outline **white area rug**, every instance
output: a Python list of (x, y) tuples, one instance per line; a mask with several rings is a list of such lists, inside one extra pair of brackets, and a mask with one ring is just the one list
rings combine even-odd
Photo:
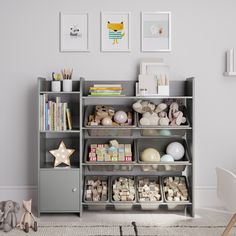
[[(28, 235), (43, 236), (51, 235), (60, 236), (216, 236), (221, 235), (231, 217), (230, 214), (214, 211), (202, 210), (197, 212), (196, 218), (193, 218), (177, 214), (160, 214), (152, 212), (148, 212), (144, 214), (115, 213), (91, 212), (85, 213), (82, 218), (75, 216), (68, 215), (68, 216), (57, 216), (50, 215), (41, 217), (38, 222), (38, 233), (31, 230), (29, 234), (27, 234), (19, 229), (15, 229), (6, 234), (0, 231), (0, 235), (13, 236), (24, 236)], [(231, 236), (236, 236), (236, 227), (234, 227), (229, 234)]]

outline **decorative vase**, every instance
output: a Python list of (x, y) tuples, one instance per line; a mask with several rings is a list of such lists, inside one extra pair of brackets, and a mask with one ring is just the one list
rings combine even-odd
[(72, 80), (63, 80), (63, 91), (66, 92), (71, 92), (72, 90)]
[(51, 88), (52, 92), (60, 92), (61, 90), (61, 81), (52, 81), (52, 82), (51, 86), (52, 84)]

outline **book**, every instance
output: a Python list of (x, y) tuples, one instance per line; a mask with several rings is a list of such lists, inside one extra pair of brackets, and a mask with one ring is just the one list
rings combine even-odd
[(115, 93), (113, 92), (117, 93), (121, 93), (123, 91), (119, 90), (90, 90), (90, 94), (91, 92), (96, 93), (105, 93), (103, 92), (108, 93)]
[(122, 85), (120, 84), (94, 84), (93, 88), (94, 87), (104, 87), (102, 88), (107, 87), (122, 87)]
[(66, 111), (67, 119), (69, 130), (72, 130), (72, 124), (71, 113), (69, 108), (67, 108)]
[(113, 95), (114, 96), (118, 96), (122, 94), (118, 93), (96, 93), (92, 92), (91, 95), (94, 96), (112, 96)]
[(99, 90), (97, 91), (102, 90), (102, 91), (105, 90), (112, 90), (110, 91), (117, 90), (121, 90), (122, 92), (122, 88), (120, 87), (90, 87), (90, 90)]

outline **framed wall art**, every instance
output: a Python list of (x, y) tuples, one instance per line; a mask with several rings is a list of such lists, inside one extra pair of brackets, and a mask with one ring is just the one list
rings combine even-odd
[(66, 52), (66, 51), (70, 52), (83, 51), (87, 51), (89, 50), (88, 19), (88, 15), (87, 13), (81, 14), (62, 14), (61, 12), (60, 17), (60, 49), (62, 52)]
[(167, 52), (171, 51), (171, 13), (169, 12), (142, 12), (141, 27), (141, 45), (142, 51), (146, 51), (153, 52), (151, 51)]
[(102, 12), (101, 15), (101, 51), (111, 51), (116, 52), (114, 51), (121, 52), (130, 51), (130, 13), (128, 12)]

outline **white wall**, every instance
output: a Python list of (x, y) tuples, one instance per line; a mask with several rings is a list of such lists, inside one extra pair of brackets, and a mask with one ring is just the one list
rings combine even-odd
[[(236, 171), (235, 156), (236, 111), (235, 107), (236, 95), (236, 78), (223, 78), (224, 62), (224, 53), (227, 48), (236, 47), (236, 32), (235, 28), (236, 16), (235, 12), (236, 4), (235, 0), (211, 0), (207, 1), (171, 0), (121, 0), (117, 1), (103, 0), (69, 0), (65, 1), (47, 0), (34, 1), (30, 0), (0, 0), (0, 88), (1, 108), (0, 117), (1, 143), (0, 166), (0, 200), (11, 196), (11, 189), (14, 189), (12, 196), (16, 199), (15, 190), (35, 190), (36, 180), (36, 153), (37, 148), (36, 131), (36, 77), (41, 76), (49, 77), (51, 72), (66, 67), (74, 67), (76, 77), (83, 76), (87, 78), (105, 78), (109, 79), (116, 78), (135, 80), (137, 76), (140, 58), (161, 57), (172, 67), (172, 79), (182, 79), (186, 76), (192, 75), (196, 77), (196, 180), (198, 204), (212, 204), (215, 199), (215, 187), (216, 183), (215, 166), (221, 166)], [(140, 53), (140, 11), (172, 11), (172, 53)], [(100, 11), (131, 11), (132, 36), (131, 43), (132, 49), (131, 53), (100, 53)], [(90, 53), (59, 53), (59, 12), (69, 13), (88, 12), (90, 19)], [(204, 192), (208, 197), (204, 198)]]

